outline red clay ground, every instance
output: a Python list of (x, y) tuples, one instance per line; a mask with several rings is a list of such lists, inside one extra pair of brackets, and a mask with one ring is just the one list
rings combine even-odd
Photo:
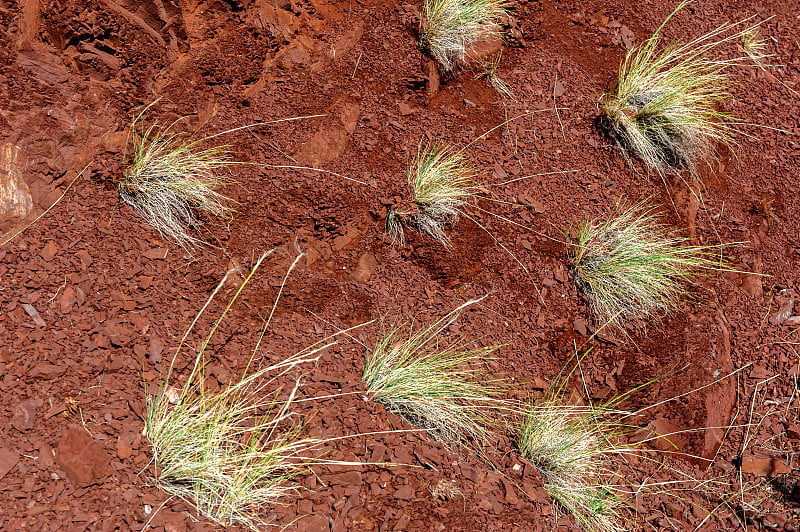
[[(175, 2), (0, 0), (0, 144), (16, 144), (36, 216), (57, 199), (82, 166), (92, 165), (55, 208), (0, 251), (0, 416), (0, 528), (7, 530), (142, 530), (213, 530), (184, 503), (167, 499), (151, 482), (150, 452), (141, 435), (145, 386), (155, 387), (186, 326), (230, 266), (248, 266), (267, 248), (297, 244), (309, 256), (292, 275), (263, 352), (264, 361), (286, 356), (342, 327), (381, 317), (432, 317), (471, 297), (491, 294), (450, 331), (485, 344), (506, 344), (485, 370), (518, 383), (518, 394), (539, 393), (592, 332), (586, 306), (573, 286), (565, 247), (477, 211), (472, 215), (516, 255), (529, 275), (473, 221), (463, 220), (451, 229), (452, 251), (411, 233), (406, 247), (391, 246), (381, 234), (386, 208), (405, 193), (404, 166), (423, 135), (464, 145), (508, 118), (532, 110), (559, 107), (514, 121), (471, 146), (470, 153), (488, 184), (543, 173), (490, 191), (495, 197), (521, 206), (483, 205), (552, 237), (583, 216), (604, 214), (621, 197), (654, 196), (678, 227), (701, 243), (746, 242), (726, 250), (736, 267), (765, 277), (730, 274), (702, 278), (684, 312), (628, 342), (595, 341), (582, 366), (585, 385), (594, 398), (628, 390), (652, 378), (668, 375), (633, 397), (629, 407), (648, 405), (712, 384), (652, 411), (647, 419), (658, 430), (689, 430), (678, 442), (682, 451), (704, 456), (708, 462), (673, 460), (672, 465), (715, 487), (633, 501), (635, 526), (650, 530), (798, 529), (798, 469), (798, 326), (775, 318), (800, 291), (800, 182), (797, 177), (800, 140), (800, 28), (796, 1), (701, 1), (679, 13), (665, 33), (671, 39), (698, 35), (727, 20), (775, 17), (764, 25), (776, 69), (742, 69), (728, 111), (774, 129), (749, 128), (739, 147), (703, 178), (703, 205), (695, 206), (683, 180), (662, 181), (629, 164), (591, 127), (597, 101), (614, 76), (625, 46), (649, 36), (673, 7), (671, 2), (610, 1), (520, 2), (499, 72), (517, 98), (504, 100), (467, 72), (435, 89), (414, 39), (419, 4), (357, 0)], [(448, 451), (419, 432), (340, 440), (328, 457), (365, 462), (390, 461), (410, 466), (323, 469), (301, 480), (307, 491), (274, 512), (275, 523), (299, 530), (570, 530), (572, 521), (553, 509), (534, 470), (501, 441), (490, 465)], [(325, 113), (326, 117), (273, 125), (224, 137), (238, 159), (255, 163), (287, 164), (287, 157), (358, 179), (365, 185), (314, 172), (239, 167), (230, 194), (240, 203), (232, 224), (206, 224), (206, 237), (216, 245), (189, 256), (145, 225), (117, 196), (113, 184), (122, 175), (125, 135), (131, 117), (159, 96), (147, 117), (166, 123), (188, 114), (187, 128), (207, 122), (206, 133), (279, 118)], [(209, 374), (219, 385), (240, 372), (290, 258), (272, 261), (217, 336)], [(333, 436), (412, 427), (356, 394), (312, 404), (311, 435)], [(305, 397), (360, 391), (365, 349), (347, 339), (327, 351), (308, 376)], [(676, 479), (673, 470), (631, 463), (630, 483)], [(430, 491), (453, 482), (461, 494), (444, 501)], [(374, 338), (374, 324), (359, 332), (358, 338)], [(19, 226), (19, 220), (6, 220), (0, 231)], [(710, 383), (740, 367), (736, 377)]]

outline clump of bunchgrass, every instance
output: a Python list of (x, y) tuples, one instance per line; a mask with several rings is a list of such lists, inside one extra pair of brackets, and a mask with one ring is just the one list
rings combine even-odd
[(523, 457), (531, 461), (545, 476), (572, 481), (586, 474), (598, 474), (595, 459), (599, 449), (603, 448), (603, 441), (598, 430), (602, 419), (602, 411), (589, 406), (565, 404), (561, 396), (547, 398), (529, 406), (524, 415), (518, 440), (519, 449)]
[(301, 364), (309, 362), (314, 358), (296, 357), (257, 371), (215, 394), (210, 394), (205, 390), (201, 379), (189, 380), (172, 405), (165, 388), (147, 401), (146, 435), (151, 444), (159, 487), (195, 506), (200, 514), (224, 526), (239, 524), (256, 529), (263, 521), (264, 506), (277, 503), (298, 489), (288, 480), (308, 470), (313, 461), (306, 453), (321, 443), (317, 439), (301, 437), (302, 425), (297, 422), (291, 409), (297, 390), (297, 384), (284, 398), (275, 380), (275, 373), (283, 374)]
[[(299, 386), (299, 379), (289, 390), (283, 390), (278, 382), (299, 368), (316, 360), (324, 346), (312, 347), (284, 360), (245, 374), (237, 381), (214, 393), (207, 390), (204, 380), (205, 352), (215, 332), (234, 302), (266, 256), (265, 253), (249, 274), (207, 336), (196, 356), (191, 373), (180, 388), (171, 387), (171, 377), (176, 358), (195, 324), (227, 279), (222, 281), (183, 337), (164, 383), (156, 394), (147, 397), (144, 433), (152, 447), (157, 485), (171, 495), (179, 497), (195, 507), (200, 514), (224, 526), (243, 525), (256, 530), (267, 523), (265, 511), (269, 505), (280, 504), (285, 497), (298, 490), (298, 486), (290, 482), (292, 478), (308, 470), (317, 460), (306, 453), (325, 442), (312, 438), (301, 438), (304, 423), (293, 411)], [(249, 369), (258, 349), (257, 345), (248, 364)]]
[(217, 190), (232, 181), (219, 173), (237, 162), (233, 162), (226, 145), (215, 145), (203, 147), (212, 137), (194, 139), (190, 134), (173, 131), (177, 121), (167, 128), (154, 124), (144, 130), (140, 125), (141, 113), (132, 121), (129, 132), (128, 145), (130, 161), (118, 186), (118, 192), (123, 201), (139, 212), (144, 219), (162, 235), (188, 249), (204, 241), (200, 238), (189, 233), (201, 225), (200, 213), (215, 216), (222, 216), (232, 210), (228, 205), (231, 201)]
[(628, 524), (623, 518), (620, 511), (624, 504), (614, 487), (609, 484), (596, 485), (548, 483), (544, 486), (546, 492), (568, 513), (573, 516), (578, 525), (587, 532), (626, 532), (630, 530)]
[(468, 164), (463, 151), (455, 151), (448, 145), (440, 140), (432, 143), (420, 143), (415, 157), (407, 169), (407, 179), (411, 192), (411, 199), (392, 208), (387, 215), (386, 229), (393, 241), (404, 242), (404, 227), (409, 226), (432, 237), (446, 247), (449, 246), (449, 239), (445, 231), (445, 226), (458, 220), (461, 210), (474, 195), (476, 171)]
[(362, 377), (368, 397), (417, 426), (424, 429), (437, 440), (448, 445), (472, 445), (478, 451), (489, 441), (491, 420), (488, 411), (502, 406), (496, 379), (480, 382), (483, 376), (476, 367), (486, 360), (487, 356), (499, 346), (471, 348), (458, 339), (445, 340), (444, 332), (458, 317), (464, 309), (478, 301), (469, 301), (420, 330), (393, 328), (383, 334), (370, 350)]
[(590, 532), (623, 532), (627, 529), (621, 511), (624, 504), (619, 487), (614, 484), (615, 474), (611, 462), (612, 457), (635, 451), (620, 443), (628, 430), (621, 420), (629, 414), (616, 408), (632, 391), (599, 404), (578, 404), (568, 399), (565, 390), (574, 369), (565, 376), (559, 375), (541, 399), (530, 402), (524, 407), (517, 437), (517, 445), (521, 456), (531, 462), (545, 477), (544, 488), (562, 508), (572, 515), (582, 528)]
[(718, 108), (720, 102), (729, 98), (730, 77), (726, 69), (747, 59), (746, 55), (725, 59), (710, 57), (724, 44), (733, 41), (752, 31), (753, 27), (736, 30), (745, 21), (726, 23), (711, 31), (684, 44), (675, 43), (660, 49), (661, 30), (674, 14), (687, 4), (689, 0), (684, 0), (644, 44), (630, 49), (619, 68), (618, 79), (612, 91), (602, 97), (598, 125), (621, 149), (632, 151), (646, 164), (661, 174), (670, 169), (695, 171), (698, 162), (712, 155), (716, 144), (732, 145), (735, 129), (732, 117)]
[(544, 489), (587, 531), (596, 532), (625, 531), (619, 510), (623, 504), (616, 489), (612, 486), (609, 460), (611, 456), (622, 452), (617, 446), (619, 428), (610, 420), (617, 412), (602, 406), (565, 404), (563, 396), (555, 395), (528, 406), (523, 416), (518, 438), (518, 445), (521, 456), (531, 461), (546, 478)]
[(581, 221), (576, 230), (572, 243), (573, 271), (576, 285), (587, 299), (598, 324), (606, 324), (623, 330), (625, 321), (642, 326), (646, 320), (677, 310), (688, 292), (683, 283), (691, 276), (709, 270), (719, 270), (724, 267), (712, 253), (714, 247), (689, 245), (684, 237), (674, 236), (663, 223), (655, 208), (647, 200), (632, 204), (619, 203), (608, 217)]
[(420, 47), (436, 61), (442, 73), (448, 75), (453, 73), (467, 61), (469, 47), (484, 38), (500, 38), (500, 21), (508, 16), (508, 10), (510, 3), (504, 0), (425, 0), (423, 7), (423, 14), (420, 26)]
[[(741, 511), (744, 507), (744, 494), (731, 493), (731, 482), (723, 478), (699, 478), (685, 464), (702, 462), (708, 459), (683, 451), (672, 439), (681, 435), (718, 428), (729, 431), (735, 427), (749, 427), (751, 423), (721, 427), (705, 427), (698, 429), (668, 429), (664, 434), (649, 425), (641, 427), (639, 421), (652, 420), (654, 415), (651, 411), (730, 378), (744, 368), (738, 369), (694, 389), (631, 411), (619, 407), (633, 394), (657, 381), (660, 377), (641, 384), (628, 391), (597, 403), (578, 397), (577, 393), (567, 393), (569, 383), (590, 349), (580, 356), (570, 371), (562, 370), (541, 399), (531, 401), (523, 408), (521, 421), (517, 434), (517, 443), (520, 454), (535, 466), (545, 478), (544, 488), (562, 510), (572, 514), (577, 524), (589, 532), (620, 532), (632, 530), (630, 514), (634, 512), (628, 501), (653, 494), (663, 501), (665, 496), (684, 503), (690, 503), (707, 515), (706, 520), (712, 517), (725, 518), (718, 510), (725, 506)], [(665, 478), (662, 472), (658, 481), (635, 465), (643, 462), (650, 463), (661, 471), (673, 473), (673, 478)], [(710, 496), (718, 506), (710, 511), (704, 506), (691, 501), (695, 495)], [(682, 456), (681, 465), (670, 465), (669, 457)], [(654, 448), (646, 449), (646, 444), (655, 444)]]

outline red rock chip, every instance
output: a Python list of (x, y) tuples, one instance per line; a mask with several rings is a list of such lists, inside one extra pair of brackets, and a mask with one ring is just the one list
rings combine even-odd
[(56, 462), (77, 487), (82, 488), (103, 482), (113, 471), (110, 463), (111, 459), (102, 446), (83, 430), (78, 428), (70, 428), (59, 443), (56, 453)]

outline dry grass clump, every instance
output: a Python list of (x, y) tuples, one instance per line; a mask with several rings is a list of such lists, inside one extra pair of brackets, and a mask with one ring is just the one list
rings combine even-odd
[(420, 48), (436, 61), (441, 72), (446, 75), (452, 74), (467, 61), (467, 53), (471, 45), (485, 38), (500, 38), (499, 21), (507, 17), (510, 3), (505, 0), (425, 0), (423, 7), (423, 14), (420, 26)]
[(139, 126), (141, 114), (132, 121), (129, 132), (130, 161), (118, 186), (118, 192), (123, 201), (139, 212), (144, 219), (162, 235), (187, 248), (200, 244), (203, 240), (189, 233), (201, 225), (199, 213), (221, 216), (232, 210), (226, 205), (231, 201), (217, 190), (232, 181), (220, 175), (219, 171), (237, 163), (232, 160), (226, 146), (201, 147), (212, 137), (193, 139), (191, 135), (172, 131), (177, 122), (166, 128), (154, 124), (143, 130)]
[(474, 196), (474, 181), (477, 173), (468, 163), (462, 151), (455, 151), (448, 145), (440, 140), (432, 143), (420, 143), (415, 157), (407, 170), (407, 178), (411, 193), (411, 200), (395, 206), (387, 215), (386, 230), (393, 241), (404, 242), (404, 227), (408, 226), (428, 235), (446, 247), (449, 247), (449, 240), (444, 227), (457, 221), (462, 208), (467, 204), (468, 199)]
[(302, 425), (297, 422), (291, 409), (297, 390), (298, 384), (284, 397), (275, 379), (300, 365), (312, 361), (313, 357), (300, 356), (291, 358), (253, 373), (214, 395), (205, 392), (201, 377), (188, 380), (174, 404), (170, 403), (166, 386), (147, 400), (146, 435), (152, 446), (158, 486), (170, 494), (181, 498), (194, 506), (200, 514), (223, 526), (239, 524), (255, 529), (264, 522), (264, 506), (278, 503), (298, 488), (287, 481), (308, 470), (315, 461), (305, 453), (321, 444), (319, 440), (301, 437)]
[[(145, 434), (152, 447), (157, 485), (171, 495), (179, 497), (195, 507), (199, 513), (222, 526), (242, 525), (255, 530), (268, 523), (265, 517), (267, 507), (278, 502), (299, 489), (289, 481), (318, 461), (306, 454), (325, 441), (301, 437), (304, 422), (292, 411), (300, 382), (285, 391), (278, 382), (302, 366), (318, 359), (319, 353), (325, 346), (308, 349), (284, 360), (250, 373), (216, 393), (209, 393), (204, 382), (205, 350), (227, 312), (266, 256), (258, 262), (214, 325), (198, 352), (191, 372), (181, 388), (171, 386), (172, 365), (164, 383), (156, 394), (147, 397)], [(224, 279), (185, 334), (175, 357), (199, 318), (224, 283)], [(250, 360), (254, 360), (257, 346)]]
[(705, 270), (720, 270), (723, 266), (718, 259), (714, 260), (711, 252), (714, 247), (688, 245), (685, 238), (674, 236), (662, 222), (654, 207), (645, 200), (631, 205), (618, 204), (608, 217), (582, 221), (577, 227), (572, 245), (574, 278), (577, 286), (587, 299), (598, 323), (622, 329), (626, 320), (637, 326), (661, 314), (679, 309), (680, 303), (688, 293), (682, 281)]
[[(684, 452), (677, 442), (685, 434), (705, 431), (713, 428), (681, 429), (679, 424), (674, 428), (658, 429), (651, 425), (639, 427), (639, 421), (652, 421), (655, 414), (652, 410), (707, 388), (736, 374), (741, 368), (692, 390), (645, 406), (634, 411), (621, 410), (620, 405), (635, 393), (661, 379), (657, 378), (596, 404), (567, 392), (569, 383), (584, 356), (589, 355), (590, 349), (577, 358), (571, 371), (562, 370), (541, 399), (531, 401), (525, 406), (517, 435), (517, 445), (521, 455), (535, 465), (545, 478), (544, 488), (553, 498), (559, 507), (572, 515), (579, 526), (589, 532), (622, 532), (635, 529), (630, 521), (635, 509), (628, 503), (636, 498), (638, 506), (642, 497), (655, 496), (662, 501), (666, 498), (691, 504), (707, 515), (704, 521), (716, 517), (724, 520), (727, 515), (719, 510), (724, 507), (741, 509), (745, 499), (744, 493), (731, 492), (732, 483), (724, 478), (697, 478), (694, 466), (686, 466), (703, 458)], [(643, 471), (637, 466), (647, 462), (662, 473), (657, 481), (649, 467)], [(697, 503), (697, 496), (710, 498), (717, 507), (709, 510), (705, 503)], [(751, 426), (749, 422), (743, 425), (729, 425), (726, 430)], [(668, 459), (673, 456), (683, 458), (674, 464)], [(663, 473), (671, 473), (671, 478), (664, 478)]]
[(619, 511), (624, 504), (611, 482), (613, 475), (610, 469), (609, 458), (624, 451), (619, 449), (616, 442), (619, 435), (619, 427), (610, 420), (617, 412), (602, 406), (586, 406), (565, 404), (563, 396), (556, 394), (528, 406), (523, 418), (518, 437), (518, 445), (521, 456), (531, 461), (546, 478), (544, 488), (576, 521), (583, 529), (592, 532), (623, 532), (627, 529)]
[(674, 14), (690, 1), (684, 0), (644, 44), (630, 49), (619, 68), (618, 79), (612, 92), (602, 96), (598, 126), (623, 149), (632, 151), (646, 164), (660, 173), (670, 169), (695, 171), (698, 162), (711, 155), (716, 144), (732, 145), (734, 129), (731, 117), (718, 109), (718, 103), (729, 98), (730, 77), (726, 69), (747, 59), (747, 55), (725, 59), (716, 59), (710, 56), (720, 47), (753, 31), (755, 26), (736, 31), (736, 27), (745, 22), (726, 23), (711, 31), (684, 44), (672, 44), (660, 49), (661, 30)]
[(442, 334), (458, 317), (465, 308), (477, 302), (472, 300), (436, 320), (426, 328), (415, 331), (410, 326), (406, 333), (400, 328), (394, 328), (383, 334), (370, 351), (362, 378), (369, 398), (404, 418), (412, 424), (426, 430), (436, 439), (448, 445), (465, 444), (479, 449), (490, 440), (488, 410), (498, 408), (502, 405), (496, 381), (480, 382), (483, 375), (476, 369), (497, 346), (470, 348), (458, 339), (445, 341)]
[(450, 479), (441, 479), (433, 486), (428, 488), (430, 494), (433, 499), (447, 501), (459, 497), (463, 497), (463, 493), (455, 481)]
[(581, 404), (567, 398), (568, 383), (579, 363), (579, 358), (571, 372), (559, 374), (543, 397), (524, 406), (517, 436), (517, 445), (521, 456), (532, 462), (545, 478), (545, 490), (564, 510), (571, 514), (579, 525), (588, 532), (623, 532), (630, 529), (622, 513), (625, 503), (621, 494), (627, 490), (613, 480), (619, 477), (612, 463), (612, 457), (635, 452), (635, 449), (621, 444), (630, 429), (622, 421), (632, 414), (617, 409), (618, 405), (636, 390), (612, 398), (600, 404)]

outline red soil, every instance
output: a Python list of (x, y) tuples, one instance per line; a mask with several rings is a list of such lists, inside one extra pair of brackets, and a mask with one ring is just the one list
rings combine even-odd
[[(504, 100), (468, 72), (434, 90), (414, 39), (418, 6), (391, 1), (157, 1), (143, 5), (127, 0), (0, 1), (0, 142), (19, 145), (37, 215), (55, 201), (83, 165), (92, 165), (55, 208), (0, 251), (0, 410), (0, 529), (65, 530), (213, 529), (182, 503), (151, 486), (150, 451), (142, 435), (145, 389), (157, 386), (182, 333), (229, 267), (250, 265), (262, 251), (281, 245), (289, 252), (267, 266), (216, 338), (208, 374), (213, 385), (224, 385), (244, 367), (264, 312), (270, 307), (295, 244), (309, 256), (291, 276), (263, 351), (264, 361), (289, 355), (337, 329), (381, 317), (431, 317), (470, 297), (492, 294), (451, 330), (485, 344), (506, 344), (485, 370), (518, 383), (519, 397), (551, 380), (587, 338), (588, 309), (572, 284), (566, 247), (476, 210), (450, 230), (454, 247), (448, 251), (410, 231), (406, 247), (392, 246), (381, 236), (386, 207), (406, 194), (404, 166), (424, 134), (463, 146), (510, 117), (542, 109), (501, 127), (471, 146), (470, 154), (489, 184), (542, 173), (490, 191), (518, 208), (490, 202), (482, 206), (551, 236), (584, 216), (603, 215), (621, 197), (654, 196), (678, 227), (701, 243), (746, 242), (725, 251), (736, 267), (765, 277), (727, 274), (700, 279), (684, 312), (626, 342), (596, 341), (582, 364), (584, 384), (594, 398), (628, 390), (660, 376), (624, 405), (633, 409), (709, 386), (651, 410), (645, 420), (658, 430), (688, 430), (676, 443), (708, 461), (673, 460), (671, 464), (701, 479), (718, 479), (715, 490), (636, 498), (634, 522), (651, 530), (732, 529), (798, 529), (798, 476), (780, 472), (799, 467), (797, 327), (773, 319), (790, 289), (800, 294), (798, 182), (800, 58), (798, 4), (787, 1), (710, 0), (688, 6), (665, 31), (668, 38), (695, 36), (731, 19), (775, 17), (764, 25), (776, 69), (742, 69), (728, 111), (769, 128), (748, 128), (737, 149), (706, 177), (699, 211), (682, 179), (662, 183), (634, 162), (635, 171), (591, 126), (599, 96), (613, 79), (625, 45), (646, 38), (673, 8), (672, 3), (617, 1), (520, 2), (499, 71), (517, 98)], [(568, 530), (572, 521), (554, 510), (533, 467), (517, 456), (510, 440), (500, 441), (490, 464), (450, 452), (418, 431), (341, 440), (329, 448), (328, 458), (408, 465), (323, 468), (301, 481), (308, 490), (274, 510), (275, 523), (302, 530)], [(187, 129), (207, 122), (205, 133), (281, 118), (324, 113), (323, 117), (271, 125), (223, 137), (240, 161), (281, 165), (293, 159), (363, 181), (365, 186), (328, 174), (253, 166), (237, 167), (230, 194), (240, 203), (232, 224), (208, 223), (204, 235), (220, 249), (203, 248), (190, 257), (148, 227), (116, 196), (129, 118), (160, 96), (146, 116), (164, 123), (188, 115)], [(309, 433), (329, 437), (412, 427), (355, 394), (315, 403)], [(309, 397), (360, 391), (365, 348), (345, 337), (310, 371), (303, 393)], [(630, 462), (630, 482), (674, 480), (675, 472)], [(452, 481), (462, 494), (448, 500), (431, 497), (432, 488)], [(527, 272), (477, 224), (487, 228), (527, 268)], [(741, 501), (759, 499), (756, 511), (742, 512)], [(375, 324), (358, 332), (358, 338), (374, 338)], [(713, 384), (716, 377), (741, 368), (736, 376)], [(755, 487), (739, 498), (740, 480)], [(189, 364), (189, 351), (178, 363), (179, 374)]]

